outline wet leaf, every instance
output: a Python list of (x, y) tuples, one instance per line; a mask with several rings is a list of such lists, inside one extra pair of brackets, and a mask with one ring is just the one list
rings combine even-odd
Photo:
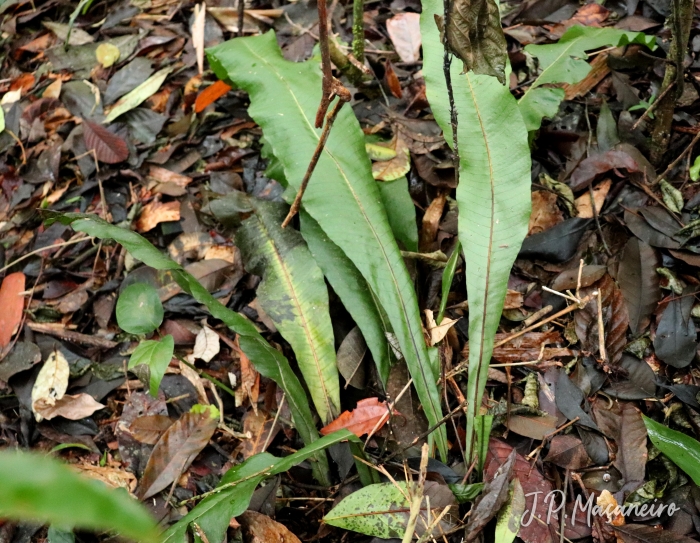
[(584, 400), (584, 394), (569, 378), (564, 370), (560, 370), (556, 388), (556, 404), (559, 409), (569, 420), (573, 420), (578, 417), (578, 423), (598, 431), (598, 427), (589, 414), (584, 411), (581, 406)]
[(149, 59), (142, 57), (136, 57), (113, 75), (110, 79), (106, 89), (103, 95), (104, 104), (110, 104), (120, 97), (136, 88), (145, 81), (153, 72), (152, 67), (152, 63)]
[(623, 355), (620, 366), (627, 371), (627, 378), (618, 382), (612, 377), (609, 388), (604, 389), (606, 393), (616, 398), (623, 400), (637, 400), (654, 397), (656, 390), (656, 380), (654, 372), (644, 360), (638, 360), (634, 357), (629, 355)]
[[(354, 492), (346, 497), (329, 512), (323, 519), (326, 524), (367, 535), (386, 539), (395, 537), (403, 538), (409, 517), (410, 505), (407, 483), (401, 481), (396, 483), (382, 483), (369, 485)], [(442, 486), (433, 481), (426, 481), (424, 491), (424, 499), (416, 526), (416, 534), (421, 537), (430, 523), (429, 519), (435, 519), (445, 507), (455, 505), (455, 497), (446, 485)], [(433, 530), (434, 535), (449, 531), (453, 526), (454, 518), (449, 512)], [(429, 497), (430, 511), (428, 507), (426, 497)]]
[(193, 355), (195, 358), (203, 360), (205, 362), (209, 362), (220, 352), (220, 341), (219, 336), (215, 331), (204, 325), (196, 337)]
[(160, 326), (163, 320), (164, 312), (163, 307), (157, 292), (152, 286), (145, 283), (134, 283), (122, 290), (116, 305), (116, 316), (119, 327), (131, 334), (146, 334), (152, 332)]
[(8, 381), (14, 375), (20, 372), (30, 369), (36, 364), (41, 361), (41, 352), (39, 348), (36, 344), (28, 342), (17, 342), (14, 346), (12, 350), (4, 360), (0, 361), (0, 381)]
[(365, 385), (365, 371), (362, 363), (367, 351), (367, 345), (358, 326), (355, 326), (346, 336), (338, 349), (337, 356), (337, 361), (338, 369), (346, 381), (346, 387), (349, 385), (359, 389), (363, 389)]
[(80, 476), (63, 464), (47, 456), (9, 451), (0, 451), (0, 478), (3, 482), (3, 490), (0, 494), (0, 513), (2, 517), (25, 521), (32, 520), (42, 523), (49, 523), (66, 528), (74, 527), (97, 530), (116, 530), (124, 536), (145, 543), (154, 543), (159, 541), (158, 531), (151, 515), (124, 492), (118, 492)]
[(193, 412), (185, 413), (181, 418), (170, 426), (157, 443), (150, 457), (139, 486), (139, 498), (144, 499), (154, 495), (164, 489), (179, 477), (189, 466), (195, 458), (208, 443), (218, 425), (218, 415), (212, 407), (202, 409), (199, 413)]
[(38, 402), (35, 406), (35, 413), (44, 419), (49, 420), (59, 416), (70, 420), (79, 420), (90, 416), (96, 411), (104, 408), (104, 405), (96, 401), (88, 394), (82, 393), (75, 395), (64, 395), (52, 405), (47, 405), (42, 402)]
[(173, 357), (174, 349), (174, 340), (171, 335), (167, 335), (159, 340), (146, 340), (141, 342), (134, 351), (131, 356), (129, 361), (128, 368), (130, 369), (143, 364), (149, 368), (149, 391), (152, 396), (157, 397), (160, 384), (167, 368)]
[(380, 420), (385, 417), (385, 421), (376, 429), (379, 430), (388, 420), (388, 404), (376, 398), (366, 398), (359, 401), (355, 409), (351, 411), (345, 411), (335, 420), (320, 430), (321, 435), (327, 435), (342, 429), (347, 429), (359, 437), (372, 431)]
[(420, 59), (419, 54), (421, 44), (421, 33), (419, 23), (420, 17), (417, 13), (404, 12), (396, 15), (386, 21), (387, 31), (397, 53), (403, 62), (415, 62)]
[(226, 94), (231, 90), (231, 86), (219, 80), (200, 92), (195, 101), (194, 109), (196, 113), (200, 113), (207, 107)]
[(695, 356), (697, 345), (697, 334), (696, 327), (691, 316), (693, 302), (692, 287), (688, 287), (682, 296), (673, 298), (666, 307), (658, 323), (654, 343), (655, 354), (663, 361), (676, 368), (682, 368), (688, 366)]
[(452, 3), (447, 30), (447, 37), (451, 52), (464, 62), (464, 72), (471, 71), (478, 75), (489, 75), (495, 77), (505, 86), (505, 66), (507, 58), (507, 46), (501, 23), (498, 5), (495, 0), (457, 0)]
[(651, 316), (660, 298), (659, 278), (655, 270), (660, 266), (660, 261), (655, 250), (645, 242), (639, 240), (635, 237), (631, 237), (626, 244), (621, 255), (617, 276), (620, 289), (626, 305), (630, 323), (630, 329), (635, 336), (642, 334), (649, 325)]
[(63, 397), (67, 389), (70, 372), (69, 366), (67, 361), (63, 354), (59, 351), (55, 350), (49, 356), (39, 372), (31, 392), (32, 410), (35, 414), (36, 421), (41, 421), (42, 417), (38, 411), (55, 405), (57, 401)]
[(13, 335), (18, 328), (22, 319), (24, 304), (24, 296), (19, 294), (25, 290), (25, 275), (21, 272), (16, 272), (6, 276), (3, 280), (0, 286), (0, 307), (2, 307), (0, 314), (0, 349), (3, 349), (9, 345)]
[(520, 258), (537, 258), (552, 262), (565, 262), (572, 258), (578, 248), (578, 244), (590, 223), (590, 219), (571, 218), (543, 232), (527, 237), (523, 243), (518, 256)]
[(100, 125), (84, 119), (83, 124), (84, 130), (83, 130), (85, 146), (89, 151), (93, 151), (98, 160), (107, 164), (115, 164), (126, 160), (129, 156), (129, 150), (125, 140)]

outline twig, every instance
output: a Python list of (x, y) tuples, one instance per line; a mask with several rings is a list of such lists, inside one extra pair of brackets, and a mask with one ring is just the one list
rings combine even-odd
[[(282, 228), (286, 227), (297, 213), (300, 207), (302, 198), (309, 182), (310, 178), (314, 171), (323, 150), (333, 124), (338, 113), (344, 103), (340, 96), (334, 107), (327, 116), (325, 124), (317, 145), (294, 201), (287, 215), (282, 224)], [(319, 5), (323, 2), (326, 0), (319, 0)]]
[(242, 37), (243, 35), (244, 20), (245, 10), (245, 4), (244, 0), (238, 0), (237, 13), (237, 26), (238, 24), (237, 33), (237, 37)]
[(363, 451), (366, 450), (367, 445), (374, 434), (381, 427), (392, 412), (396, 404), (403, 396), (413, 382), (412, 377), (406, 384), (396, 397), (387, 407), (387, 411), (383, 414), (369, 433), (366, 439), (363, 447)]
[(78, 239), (72, 240), (51, 245), (32, 251), (28, 253), (8, 264), (2, 268), (0, 268), (0, 273), (2, 273), (13, 266), (25, 260), (30, 257), (41, 253), (45, 251), (74, 244), (92, 239), (92, 238), (86, 236)]
[(278, 422), (280, 415), (282, 409), (286, 398), (286, 393), (283, 394), (272, 424), (271, 429), (267, 436), (264, 444), (261, 451), (262, 452), (266, 451), (270, 440), (274, 433), (274, 429)]
[(50, 335), (69, 341), (82, 344), (99, 347), (105, 349), (110, 349), (116, 347), (118, 343), (93, 335), (84, 334), (66, 329), (60, 324), (58, 328), (51, 323), (40, 323), (31, 321), (27, 321), (25, 325), (34, 331)]
[(661, 175), (657, 176), (657, 180), (652, 184), (655, 185), (660, 182), (660, 180), (665, 178), (688, 153), (692, 151), (693, 148), (700, 138), (700, 131), (694, 137), (690, 144), (686, 148), (664, 171)]
[(322, 85), (322, 97), (316, 114), (315, 125), (316, 128), (321, 128), (326, 114), (334, 96), (338, 95), (341, 96), (345, 93), (349, 96), (349, 91), (342, 86), (342, 84), (333, 77), (332, 72), (329, 41), (329, 32), (327, 0), (318, 0), (317, 4), (319, 21), (319, 42), (322, 60), (322, 72), (323, 76)]
[(608, 256), (612, 258), (612, 254), (605, 240), (600, 223), (599, 218), (598, 210), (597, 209), (592, 186), (589, 186), (589, 194), (591, 203), (592, 211), (595, 221), (597, 229), (599, 235), (605, 251)]
[(643, 120), (647, 117), (655, 110), (657, 106), (666, 95), (675, 85), (675, 81), (663, 90), (663, 91), (655, 100), (643, 113), (637, 121), (635, 122), (630, 131), (632, 132), (637, 129)]
[(601, 292), (599, 289), (597, 292), (597, 314), (598, 334), (599, 350), (600, 356), (602, 361), (607, 361), (607, 356), (605, 346), (605, 332), (602, 311), (602, 299)]
[(422, 446), (419, 478), (418, 483), (414, 485), (408, 484), (409, 492), (411, 497), (409, 518), (406, 527), (402, 543), (411, 543), (412, 541), (424, 496), (424, 487), (427, 474), (428, 454), (428, 447), (427, 443)]

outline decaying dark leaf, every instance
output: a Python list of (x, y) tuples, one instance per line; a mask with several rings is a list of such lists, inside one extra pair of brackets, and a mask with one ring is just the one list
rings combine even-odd
[(601, 430), (604, 434), (615, 441), (617, 446), (617, 453), (613, 461), (614, 465), (620, 472), (627, 482), (638, 482), (644, 480), (645, 468), (647, 457), (647, 431), (639, 411), (631, 402), (619, 402), (609, 409), (598, 401), (594, 406), (594, 414)]
[(626, 524), (624, 525), (615, 527), (614, 530), (618, 538), (621, 543), (690, 543), (696, 540), (673, 531), (652, 526), (640, 524)]
[(563, 435), (559, 434), (554, 436), (550, 442), (549, 451), (544, 461), (553, 463), (565, 469), (576, 470), (587, 467), (591, 464), (591, 460), (586, 452), (585, 448), (581, 440), (572, 434)]
[(584, 400), (584, 395), (582, 391), (571, 382), (565, 371), (560, 369), (559, 376), (556, 387), (556, 403), (559, 410), (570, 420), (575, 420), (578, 416), (578, 424), (597, 430), (597, 426), (589, 414), (584, 411), (581, 405)]
[(686, 367), (694, 358), (697, 346), (697, 334), (696, 327), (690, 315), (693, 304), (692, 287), (688, 287), (681, 296), (675, 297), (669, 302), (658, 323), (654, 343), (655, 352), (659, 359), (672, 366), (678, 368)]
[(648, 327), (651, 315), (660, 297), (659, 282), (659, 277), (655, 270), (661, 265), (655, 250), (651, 246), (635, 237), (631, 237), (626, 244), (621, 257), (617, 276), (621, 291), (627, 308), (630, 329), (635, 336), (639, 335)]
[(94, 151), (96, 159), (107, 164), (115, 164), (126, 160), (129, 156), (129, 151), (126, 141), (119, 136), (111, 132), (106, 128), (96, 123), (83, 119), (85, 147), (90, 151)]
[[(447, 24), (447, 36), (450, 49), (464, 64), (464, 71), (473, 71), (477, 74), (490, 75), (496, 77), (501, 83), (505, 85), (505, 65), (507, 58), (507, 45), (501, 24), (498, 6), (494, 0), (454, 0), (451, 5), (451, 10)], [(438, 26), (443, 27), (442, 23), (438, 22)]]
[(176, 422), (172, 424), (159, 440), (152, 452), (140, 483), (138, 496), (142, 499), (150, 497), (164, 489), (179, 477), (199, 453), (208, 443), (218, 424), (218, 419), (212, 416), (213, 411), (209, 408), (198, 412), (187, 412)]

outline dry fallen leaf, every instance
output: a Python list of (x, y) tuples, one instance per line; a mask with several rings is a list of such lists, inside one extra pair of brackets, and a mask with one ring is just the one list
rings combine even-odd
[(194, 109), (196, 113), (199, 113), (211, 104), (223, 96), (231, 90), (232, 87), (222, 81), (216, 81), (216, 82), (200, 92), (195, 101)]
[(430, 345), (433, 346), (440, 342), (445, 337), (449, 330), (459, 319), (454, 320), (444, 316), (443, 319), (439, 325), (435, 321), (432, 310), (425, 309), (427, 329), (430, 335)]
[(283, 525), (263, 514), (253, 511), (247, 511), (238, 517), (240, 523), (246, 536), (245, 541), (248, 543), (301, 543), (300, 539), (290, 531)]
[[(591, 203), (590, 191), (586, 191), (575, 200), (575, 206), (578, 212), (578, 216), (581, 218), (594, 218), (593, 209)], [(611, 179), (606, 179), (596, 186), (593, 190), (593, 199), (595, 203), (596, 214), (599, 214), (602, 209), (603, 205), (611, 186)]]
[(85, 393), (74, 395), (64, 395), (58, 399), (51, 405), (39, 400), (33, 406), (38, 420), (39, 416), (46, 420), (50, 420), (59, 416), (71, 420), (79, 420), (90, 416), (96, 411), (106, 406), (98, 402), (91, 396)]
[(24, 297), (20, 293), (25, 290), (25, 275), (21, 272), (15, 272), (5, 277), (0, 288), (0, 317), (0, 349), (5, 348), (10, 342), (13, 335), (21, 322), (24, 305)]
[(275, 422), (274, 418), (261, 410), (257, 413), (251, 411), (247, 411), (243, 418), (243, 431), (250, 434), (250, 438), (242, 440), (240, 447), (241, 454), (245, 460), (254, 455), (265, 451), (267, 446), (271, 443), (281, 428), (280, 424)]
[[(235, 391), (235, 401), (236, 407), (240, 407), (244, 402), (246, 398), (249, 398), (253, 409), (257, 414), (257, 404), (259, 395), (260, 375), (255, 369), (246, 355), (240, 350), (240, 360), (241, 382), (239, 386)], [(238, 347), (238, 337), (235, 342)]]
[(180, 221), (180, 202), (174, 201), (166, 203), (155, 201), (144, 206), (136, 222), (136, 229), (140, 232), (146, 232), (151, 230), (161, 222), (176, 221)]
[(557, 205), (558, 195), (549, 191), (535, 191), (531, 193), (532, 203), (532, 211), (530, 217), (528, 228), (528, 236), (542, 232), (556, 225), (564, 220), (563, 214)]
[(147, 415), (136, 418), (130, 425), (128, 429), (133, 438), (142, 443), (153, 445), (157, 443), (163, 434), (174, 422), (171, 418), (165, 415), (154, 414), (156, 415)]
[(192, 40), (193, 46), (196, 52), (196, 56), (199, 74), (202, 75), (204, 68), (204, 42), (206, 10), (206, 3), (202, 3), (194, 6), (194, 19), (191, 30), (192, 34)]
[(621, 526), (625, 524), (625, 519), (614, 496), (605, 488), (598, 497), (596, 501), (601, 510), (601, 516), (610, 524), (614, 526)]
[(72, 464), (71, 467), (77, 470), (83, 475), (100, 481), (113, 488), (125, 488), (132, 495), (137, 485), (137, 479), (135, 475), (127, 471), (115, 468), (104, 466), (97, 466), (78, 464)]
[(197, 335), (194, 348), (193, 356), (206, 362), (210, 362), (220, 351), (220, 340), (217, 333), (205, 325), (204, 325)]
[(388, 419), (387, 413), (388, 409), (387, 403), (379, 401), (376, 397), (360, 400), (354, 410), (344, 412), (335, 420), (320, 430), (321, 435), (326, 435), (342, 429), (346, 429), (352, 432), (359, 437), (372, 431), (375, 427), (380, 419), (385, 418), (384, 422), (376, 429), (378, 430), (385, 424)]
[[(180, 361), (179, 362), (180, 374), (187, 379), (195, 388), (197, 392), (197, 397), (198, 403), (205, 405), (209, 405), (209, 401), (201, 378), (197, 372), (189, 366)], [(194, 365), (194, 356), (188, 356), (188, 362)]]
[(421, 45), (420, 20), (420, 15), (416, 13), (407, 12), (398, 14), (386, 21), (387, 31), (397, 53), (403, 62), (416, 62), (419, 58), (419, 53)]
[(53, 351), (48, 358), (40, 370), (32, 389), (31, 397), (32, 401), (32, 410), (35, 414), (36, 421), (41, 421), (43, 418), (39, 411), (44, 410), (55, 405), (57, 401), (63, 397), (67, 389), (70, 371), (67, 360), (60, 351)]

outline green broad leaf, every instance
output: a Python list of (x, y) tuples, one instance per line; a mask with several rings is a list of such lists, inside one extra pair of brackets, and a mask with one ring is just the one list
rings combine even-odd
[[(308, 445), (319, 439), (318, 433), (305, 391), (289, 364), (288, 360), (262, 337), (252, 323), (243, 316), (227, 308), (216, 299), (189, 273), (178, 264), (163, 254), (138, 233), (112, 225), (95, 215), (72, 213), (60, 213), (45, 210), (41, 211), (48, 225), (56, 221), (72, 226), (76, 230), (101, 239), (109, 238), (119, 242), (136, 258), (157, 270), (173, 270), (173, 275), (182, 289), (200, 303), (206, 306), (212, 316), (224, 322), (227, 326), (240, 335), (240, 347), (261, 375), (275, 381), (285, 393), (295, 425), (304, 443)], [(314, 475), (321, 484), (330, 484), (327, 458), (324, 453), (318, 456), (313, 464)]]
[(690, 167), (689, 172), (690, 179), (694, 182), (698, 181), (699, 178), (700, 180), (700, 156), (695, 158), (695, 160), (692, 166)]
[(381, 145), (377, 143), (366, 143), (365, 146), (366, 151), (370, 159), (376, 161), (387, 161), (392, 159), (397, 156), (396, 150), (392, 148), (385, 145)]
[(600, 47), (621, 46), (633, 43), (642, 44), (653, 50), (655, 46), (655, 37), (641, 32), (631, 32), (610, 28), (586, 27), (577, 25), (568, 29), (558, 42), (553, 44), (539, 45), (531, 44), (525, 47), (525, 51), (538, 59), (539, 66), (542, 71), (531, 87), (535, 88), (547, 83), (565, 83), (574, 84), (582, 80), (591, 69), (586, 52)]
[(479, 483), (467, 484), (457, 483), (448, 485), (457, 499), (457, 502), (461, 504), (473, 501), (482, 491), (484, 487), (484, 483)]
[(121, 293), (116, 305), (116, 316), (118, 325), (125, 331), (132, 334), (146, 334), (152, 332), (160, 326), (163, 320), (164, 312), (157, 290), (151, 285), (144, 283), (134, 283), (125, 288)]
[(512, 543), (517, 535), (520, 528), (520, 522), (526, 506), (526, 502), (524, 492), (519, 480), (516, 476), (511, 483), (511, 487), (509, 496), (509, 500), (498, 513), (494, 539), (495, 543)]
[(485, 465), (486, 458), (488, 451), (488, 447), (491, 430), (493, 425), (494, 415), (480, 415), (476, 417), (475, 425), (475, 429), (477, 448), (477, 457), (478, 461), (477, 468), (477, 473), (482, 473)]
[(418, 232), (416, 218), (415, 208), (409, 192), (408, 183), (408, 179), (404, 176), (393, 181), (386, 181), (377, 183), (384, 207), (392, 230), (396, 239), (404, 246), (405, 250), (414, 252), (418, 252)]
[(332, 325), (330, 320), (328, 292), (321, 269), (316, 264), (300, 233), (293, 229), (280, 227), (289, 209), (285, 204), (250, 199), (255, 212), (250, 218), (246, 219), (236, 233), (236, 245), (241, 251), (246, 270), (263, 278), (257, 289), (258, 300), (281, 334), (291, 345), (319, 416), (326, 424), (340, 414), (340, 390)]
[(458, 239), (455, 248), (449, 258), (443, 271), (441, 289), (441, 300), (438, 314), (436, 322), (439, 325), (443, 319), (446, 308), (448, 297), (450, 291), (460, 254), (462, 249)]
[(148, 340), (142, 341), (136, 348), (129, 359), (128, 370), (139, 365), (146, 365), (149, 369), (149, 392), (153, 397), (157, 397), (159, 387), (168, 366), (174, 354), (174, 339), (172, 335), (167, 335), (160, 340)]
[(700, 484), (700, 442), (678, 431), (673, 430), (645, 416), (642, 416), (649, 437), (656, 448), (657, 448), (688, 475), (692, 478), (695, 484)]
[[(347, 496), (326, 515), (323, 520), (326, 524), (367, 535), (386, 539), (403, 538), (409, 518), (411, 506), (409, 499), (409, 488), (405, 481), (373, 484), (360, 489)], [(454, 505), (456, 501), (452, 491), (445, 485), (440, 485), (432, 480), (425, 483), (423, 502), (416, 527), (416, 533), (420, 538), (431, 523), (430, 519), (435, 519), (445, 507)], [(452, 516), (449, 512), (433, 530), (434, 535), (450, 531), (453, 526)]]
[(342, 250), (329, 239), (315, 220), (302, 210), (300, 214), (301, 232), (314, 259), (323, 272), (326, 278), (361, 331), (374, 360), (382, 383), (386, 386), (391, 362), (391, 350), (385, 334), (391, 330), (387, 319), (363, 276)]
[(105, 118), (104, 123), (107, 124), (112, 122), (120, 116), (134, 109), (157, 92), (167, 77), (174, 69), (173, 67), (168, 67), (160, 70), (147, 79), (147, 80), (124, 96), (114, 105)]
[(558, 112), (559, 107), (565, 96), (565, 90), (558, 88), (542, 87), (538, 87), (530, 90), (524, 94), (518, 102), (518, 106), (528, 131), (539, 130), (543, 118), (554, 118)]
[[(361, 273), (385, 310), (404, 355), (429, 424), (436, 425), (442, 419), (441, 400), (437, 385), (439, 375), (438, 358), (425, 345), (417, 300), (413, 285), (394, 238), (365, 149), (364, 135), (351, 108), (343, 107), (339, 113), (303, 198), (303, 208), (315, 219), (326, 234), (348, 257)], [(283, 165), (285, 178), (297, 191), (322, 132), (314, 128), (314, 120), (321, 94), (321, 74), (317, 60), (297, 63), (284, 60), (273, 31), (263, 35), (236, 39), (207, 50), (209, 61), (218, 77), (231, 80), (251, 95), (250, 116), (261, 126), (273, 153)], [(447, 443), (444, 425), (433, 434), (443, 458), (447, 458)]]
[(70, 530), (62, 530), (52, 525), (48, 528), (47, 535), (47, 543), (75, 543), (75, 537), (74, 533)]
[(155, 522), (147, 510), (124, 491), (111, 489), (101, 482), (81, 476), (59, 461), (43, 455), (5, 450), (0, 452), (0, 478), (3, 487), (0, 493), (0, 517), (4, 518), (49, 523), (61, 530), (68, 530), (72, 528), (115, 531), (127, 538), (146, 543), (155, 543), (159, 538)]
[(187, 528), (195, 521), (206, 535), (209, 543), (221, 543), (231, 518), (239, 515), (247, 509), (254, 491), (258, 484), (266, 478), (286, 471), (305, 460), (318, 455), (318, 453), (339, 442), (348, 440), (361, 443), (355, 435), (346, 430), (341, 430), (322, 438), (293, 454), (283, 458), (278, 458), (268, 453), (261, 453), (230, 469), (224, 474), (213, 494), (207, 497), (162, 535), (161, 543), (187, 543)]
[[(501, 317), (510, 271), (526, 235), (531, 207), (530, 186), (531, 164), (527, 130), (514, 98), (507, 87), (500, 84), (496, 78), (469, 72), (461, 74), (458, 67), (452, 65), (451, 76), (458, 119), (458, 133), (460, 161), (459, 180), (456, 195), (459, 210), (458, 235), (464, 251), (469, 309), (469, 340), (468, 399), (466, 448), (467, 458), (472, 460), (475, 430), (474, 424), (485, 385), (496, 331)], [(443, 70), (443, 48), (438, 31), (433, 22), (434, 17), (442, 12), (443, 6), (441, 0), (424, 0), (421, 23), (427, 96), (436, 120), (443, 130), (447, 142), (452, 143), (449, 102)]]
[(505, 70), (507, 58), (507, 45), (501, 23), (498, 3), (494, 0), (454, 0), (451, 5), (451, 11), (447, 28), (447, 35), (450, 51), (463, 61), (464, 65), (463, 72), (472, 71), (476, 74), (493, 76), (505, 85)]
[(645, 45), (652, 50), (656, 48), (654, 36), (648, 36), (641, 32), (629, 32), (612, 28), (587, 27), (576, 25), (567, 30), (557, 43), (542, 45), (531, 44), (525, 47), (525, 51), (538, 59), (541, 73), (519, 101), (519, 106), (528, 130), (537, 130), (543, 117), (553, 117), (557, 113), (559, 104), (564, 97), (564, 92), (560, 89), (540, 89), (541, 85), (552, 83), (563, 83), (574, 84), (582, 80), (591, 70), (586, 52), (602, 47), (619, 46), (635, 43)]

